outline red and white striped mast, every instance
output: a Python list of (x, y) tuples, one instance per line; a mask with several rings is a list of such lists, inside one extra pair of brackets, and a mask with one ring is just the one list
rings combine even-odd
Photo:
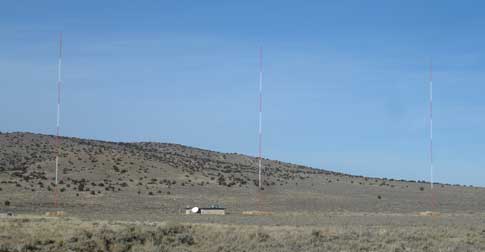
[(55, 173), (55, 206), (57, 209), (58, 203), (58, 171), (59, 165), (60, 143), (60, 136), (59, 138), (60, 130), (60, 113), (61, 91), (61, 87), (62, 81), (61, 77), (62, 57), (62, 31), (59, 35), (59, 48), (58, 69), (57, 92), (57, 112), (56, 135), (56, 142), (55, 140), (56, 148)]
[(432, 61), (430, 61), (430, 65), (429, 84), (429, 137), (430, 135), (429, 144), (429, 152), (430, 174), (430, 181), (431, 201), (432, 207), (435, 208), (437, 203), (434, 188), (434, 167), (433, 146), (433, 88)]
[(429, 81), (430, 79), (429, 86), (429, 124), (430, 130), (429, 128), (430, 136), (429, 148), (430, 168), (430, 186), (431, 190), (433, 190), (434, 178), (433, 171), (434, 167), (433, 160), (433, 89), (432, 60), (430, 63), (430, 72)]
[(258, 131), (259, 145), (259, 158), (258, 162), (259, 170), (259, 183), (258, 185), (260, 190), (262, 187), (262, 177), (261, 179), (262, 173), (262, 96), (263, 76), (263, 52), (262, 47), (260, 47), (259, 52), (259, 127)]

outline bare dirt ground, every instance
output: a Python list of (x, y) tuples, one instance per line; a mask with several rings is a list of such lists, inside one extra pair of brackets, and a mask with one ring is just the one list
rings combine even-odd
[[(54, 182), (54, 137), (28, 133), (0, 134), (0, 213), (13, 212), (18, 216), (0, 218), (0, 251), (322, 251), (485, 251), (485, 188), (443, 184), (436, 184), (432, 193), (426, 181), (409, 181), (348, 175), (270, 160), (264, 160), (264, 191), (259, 191), (255, 185), (257, 160), (246, 155), (213, 152), (179, 145), (154, 143), (115, 143), (62, 137), (60, 182), (56, 189)], [(214, 203), (227, 208), (227, 216), (205, 216), (185, 215), (182, 210), (187, 206), (207, 206)], [(47, 211), (64, 210), (67, 216), (60, 218), (42, 217)], [(242, 215), (242, 211), (261, 211), (271, 214), (259, 216)], [(54, 206), (54, 190), (59, 193), (58, 208)], [(424, 211), (432, 211), (437, 213), (430, 217)]]

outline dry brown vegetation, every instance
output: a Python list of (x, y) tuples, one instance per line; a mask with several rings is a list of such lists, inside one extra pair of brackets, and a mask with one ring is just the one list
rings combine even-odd
[(468, 230), (455, 227), (439, 228), (417, 227), (377, 226), (369, 227), (355, 226), (293, 227), (287, 226), (271, 227), (210, 224), (182, 224), (151, 222), (142, 223), (138, 222), (106, 222), (82, 221), (74, 219), (66, 219), (17, 217), (0, 221), (0, 251), (141, 251), (145, 252), (160, 251), (293, 251), (411, 251), (485, 251), (485, 229), (472, 229)]

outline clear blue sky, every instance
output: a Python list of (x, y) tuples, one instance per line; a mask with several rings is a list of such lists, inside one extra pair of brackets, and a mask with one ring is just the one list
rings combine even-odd
[(337, 3), (268, 1), (177, 1), (7, 1), (0, 3), (0, 131), (29, 131), (48, 134), (55, 134), (57, 41), (58, 32), (64, 32), (64, 77), (61, 131), (63, 135), (118, 141), (149, 141), (172, 142), (227, 152), (257, 155), (258, 93), (258, 46), (263, 45), (265, 70), (264, 93), (263, 151), (265, 157), (360, 175), (429, 180), (428, 157), (428, 65), (431, 57), (434, 63), (435, 111), (435, 173), (437, 181), (485, 186), (485, 98), (484, 4), (478, 1), (341, 1)]

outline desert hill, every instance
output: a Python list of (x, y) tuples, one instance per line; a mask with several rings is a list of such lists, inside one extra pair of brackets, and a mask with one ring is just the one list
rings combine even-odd
[[(65, 184), (69, 181), (82, 185), (82, 180), (98, 183), (104, 180), (111, 189), (121, 190), (120, 185), (135, 186), (141, 182), (133, 182), (146, 180), (149, 185), (155, 183), (169, 185), (180, 183), (188, 186), (201, 185), (208, 185), (250, 187), (257, 186), (257, 159), (243, 155), (222, 153), (173, 144), (145, 142), (133, 143), (118, 143), (62, 137), (60, 141), (60, 177), (61, 184)], [(55, 137), (46, 135), (27, 133), (12, 133), (10, 134), (0, 134), (0, 172), (19, 179), (15, 181), (24, 188), (36, 188), (35, 184), (44, 183), (51, 184), (54, 174), (54, 163), (56, 152)], [(263, 160), (266, 187), (286, 184), (294, 180), (303, 180), (314, 174), (339, 174), (331, 172), (277, 161)]]
[[(485, 208), (485, 194), (482, 188), (437, 184), (433, 198), (426, 182), (421, 182), (371, 178), (350, 175), (265, 159), (263, 163), (264, 169), (264, 190), (257, 189), (257, 159), (246, 155), (215, 152), (174, 144), (145, 142), (133, 143), (119, 143), (63, 137), (60, 144), (59, 207), (81, 215), (123, 215), (128, 218), (133, 218), (133, 210), (147, 218), (160, 214), (178, 214), (185, 206), (219, 204), (227, 207), (229, 211), (237, 212), (258, 209), (289, 213), (300, 211), (317, 212), (347, 211), (356, 212), (411, 212), (428, 210), (433, 206), (443, 212), (478, 212)], [(54, 182), (55, 136), (27, 133), (1, 133), (0, 138), (0, 197), (2, 207), (19, 211), (43, 211), (53, 208), (55, 186)], [(435, 204), (431, 204), (431, 199), (437, 200)]]

